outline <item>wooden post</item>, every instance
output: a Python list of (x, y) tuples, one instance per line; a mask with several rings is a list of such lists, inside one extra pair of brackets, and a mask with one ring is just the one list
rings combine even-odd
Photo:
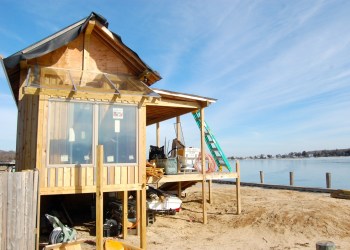
[(331, 188), (331, 173), (327, 172), (326, 175), (326, 186), (327, 188)]
[[(156, 139), (157, 147), (160, 147), (160, 124), (159, 123), (160, 122), (156, 123)], [(166, 147), (166, 145), (163, 146)]]
[(240, 165), (239, 161), (236, 161), (236, 171), (237, 175), (236, 184), (236, 190), (237, 206), (237, 215), (241, 214), (241, 205), (240, 188)]
[(103, 145), (97, 145), (97, 160), (96, 187), (96, 249), (99, 250), (103, 250)]
[[(36, 242), (35, 249), (38, 250), (39, 250), (40, 236), (40, 224), (41, 202), (41, 196), (39, 191), (38, 190), (37, 212), (36, 217), (37, 215), (36, 222), (36, 231), (35, 229), (36, 237), (35, 235)], [(40, 177), (40, 172), (39, 174), (39, 179)]]
[(336, 248), (335, 243), (331, 241), (320, 241), (316, 243), (316, 250), (335, 250)]
[(138, 189), (136, 192), (136, 217), (137, 231), (137, 235), (140, 235), (140, 227), (141, 211), (141, 207), (140, 192)]
[(212, 204), (213, 203), (212, 188), (212, 180), (209, 180), (208, 183), (209, 197), (209, 204)]
[(264, 184), (264, 172), (262, 171), (260, 171), (260, 183), (263, 184)]
[(203, 224), (207, 224), (207, 212), (205, 187), (206, 183), (205, 184), (206, 180), (205, 159), (205, 146), (204, 127), (204, 108), (202, 108), (200, 109), (201, 127), (201, 163), (203, 179), (202, 182), (202, 196), (203, 216)]
[(181, 182), (178, 182), (178, 196), (181, 200), (182, 187)]
[(289, 173), (290, 181), (290, 186), (294, 186), (294, 173), (292, 172)]
[[(177, 116), (176, 119), (176, 137), (179, 142), (181, 138), (180, 137), (181, 130), (180, 127), (180, 116)], [(179, 173), (181, 172), (181, 168), (179, 159), (177, 159), (177, 172)], [(176, 152), (176, 155), (178, 155), (178, 149)]]
[(123, 215), (122, 220), (123, 235), (123, 239), (126, 239), (128, 230), (128, 191), (124, 190), (126, 191), (123, 191), (123, 195), (122, 210)]
[(144, 183), (141, 190), (141, 201), (141, 218), (140, 222), (141, 226), (140, 245), (141, 249), (145, 249), (147, 248), (146, 235), (146, 186)]

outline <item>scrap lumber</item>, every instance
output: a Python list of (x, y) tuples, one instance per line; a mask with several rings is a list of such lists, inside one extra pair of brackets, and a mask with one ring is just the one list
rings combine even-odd
[(155, 164), (152, 164), (148, 162), (146, 164), (146, 171), (147, 181), (150, 177), (154, 177), (158, 179), (158, 180), (162, 178), (164, 174), (164, 169), (162, 168), (157, 168)]

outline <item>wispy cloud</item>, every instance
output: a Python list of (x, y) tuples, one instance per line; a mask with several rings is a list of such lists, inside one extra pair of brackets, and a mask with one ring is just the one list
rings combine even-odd
[[(233, 137), (227, 134), (241, 133), (243, 129), (247, 139), (261, 140), (275, 137), (276, 133), (287, 141), (296, 136), (308, 138), (318, 134), (325, 134), (318, 141), (323, 140), (323, 146), (329, 142), (327, 135), (336, 133), (337, 129), (348, 135), (347, 122), (343, 121), (350, 104), (346, 100), (350, 95), (349, 85), (347, 80), (349, 73), (349, 61), (347, 57), (350, 51), (350, 37), (345, 24), (349, 20), (345, 11), (334, 11), (345, 7), (330, 2), (304, 3), (296, 2), (284, 4), (270, 4), (273, 11), (267, 10), (266, 2), (240, 2), (239, 6), (233, 5), (228, 9), (226, 5), (205, 9), (208, 18), (204, 19), (201, 14), (186, 8), (181, 14), (202, 22), (191, 22), (188, 27), (182, 30), (181, 34), (190, 37), (192, 33), (197, 37), (184, 43), (181, 49), (174, 52), (178, 60), (173, 60), (168, 66), (168, 72), (180, 68), (186, 53), (191, 53), (190, 62), (184, 64), (183, 68), (187, 67), (190, 77), (186, 73), (183, 78), (177, 76), (178, 80), (184, 79), (186, 85), (179, 83), (175, 85), (177, 89), (219, 98), (219, 102), (209, 110), (208, 119), (214, 123), (220, 138)], [(223, 15), (217, 15), (216, 11), (222, 11)], [(219, 17), (216, 23), (211, 17)], [(296, 120), (284, 118), (295, 116)], [(331, 117), (331, 122), (325, 118)], [(242, 143), (243, 137), (237, 143)], [(226, 144), (233, 145), (232, 141)]]
[[(323, 147), (349, 147), (350, 135), (348, 118), (350, 107), (350, 59), (350, 34), (348, 30), (350, 2), (346, 1), (240, 1), (220, 0), (216, 2), (205, 0), (161, 2), (155, 1), (134, 1), (119, 3), (108, 1), (109, 5), (66, 1), (50, 2), (50, 6), (43, 1), (30, 1), (19, 8), (26, 14), (35, 17), (31, 22), (38, 30), (46, 33), (54, 32), (87, 15), (93, 9), (108, 18), (112, 30), (122, 35), (123, 41), (138, 53), (151, 67), (160, 72), (163, 78), (155, 87), (219, 98), (217, 103), (206, 109), (206, 119), (225, 150), (230, 154), (238, 155), (243, 154), (278, 153)], [(197, 128), (190, 115), (183, 117), (183, 127), (186, 141), (189, 146), (199, 146)], [(174, 137), (173, 120), (162, 125), (162, 139)], [(0, 34), (8, 32), (7, 37), (20, 41), (21, 37), (16, 37), (18, 33), (12, 33), (0, 25)], [(149, 129), (148, 142), (154, 144), (155, 134), (154, 129)]]
[(3, 27), (0, 27), (0, 36), (4, 38), (1, 39), (12, 39), (16, 41), (17, 42), (24, 43), (24, 39), (19, 35), (12, 31), (10, 31), (10, 30)]

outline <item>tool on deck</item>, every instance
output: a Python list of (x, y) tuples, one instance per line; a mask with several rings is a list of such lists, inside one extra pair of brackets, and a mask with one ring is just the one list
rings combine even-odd
[[(218, 142), (215, 138), (208, 125), (204, 120), (204, 130), (205, 140), (210, 152), (214, 159), (220, 171), (222, 171), (222, 167), (223, 167), (227, 168), (229, 172), (232, 172), (232, 169), (228, 160), (221, 148)], [(201, 123), (200, 112), (198, 111), (194, 111), (196, 112), (192, 112), (192, 114), (199, 128), (201, 128)]]
[(76, 230), (65, 225), (56, 217), (48, 214), (45, 214), (45, 216), (53, 226), (53, 230), (50, 234), (49, 239), (49, 244), (53, 244), (71, 241), (76, 239), (77, 234)]

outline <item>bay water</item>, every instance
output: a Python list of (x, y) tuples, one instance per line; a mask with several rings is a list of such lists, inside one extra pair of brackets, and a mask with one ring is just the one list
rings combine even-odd
[[(260, 183), (260, 175), (259, 171), (264, 171), (264, 183), (268, 184), (289, 185), (289, 172), (294, 172), (294, 186), (311, 187), (326, 188), (326, 174), (327, 172), (331, 173), (331, 188), (336, 189), (350, 189), (350, 157), (321, 157), (317, 158), (303, 158), (281, 159), (250, 159), (240, 160), (241, 172), (241, 182)], [(235, 169), (235, 160), (230, 160), (232, 168)]]

